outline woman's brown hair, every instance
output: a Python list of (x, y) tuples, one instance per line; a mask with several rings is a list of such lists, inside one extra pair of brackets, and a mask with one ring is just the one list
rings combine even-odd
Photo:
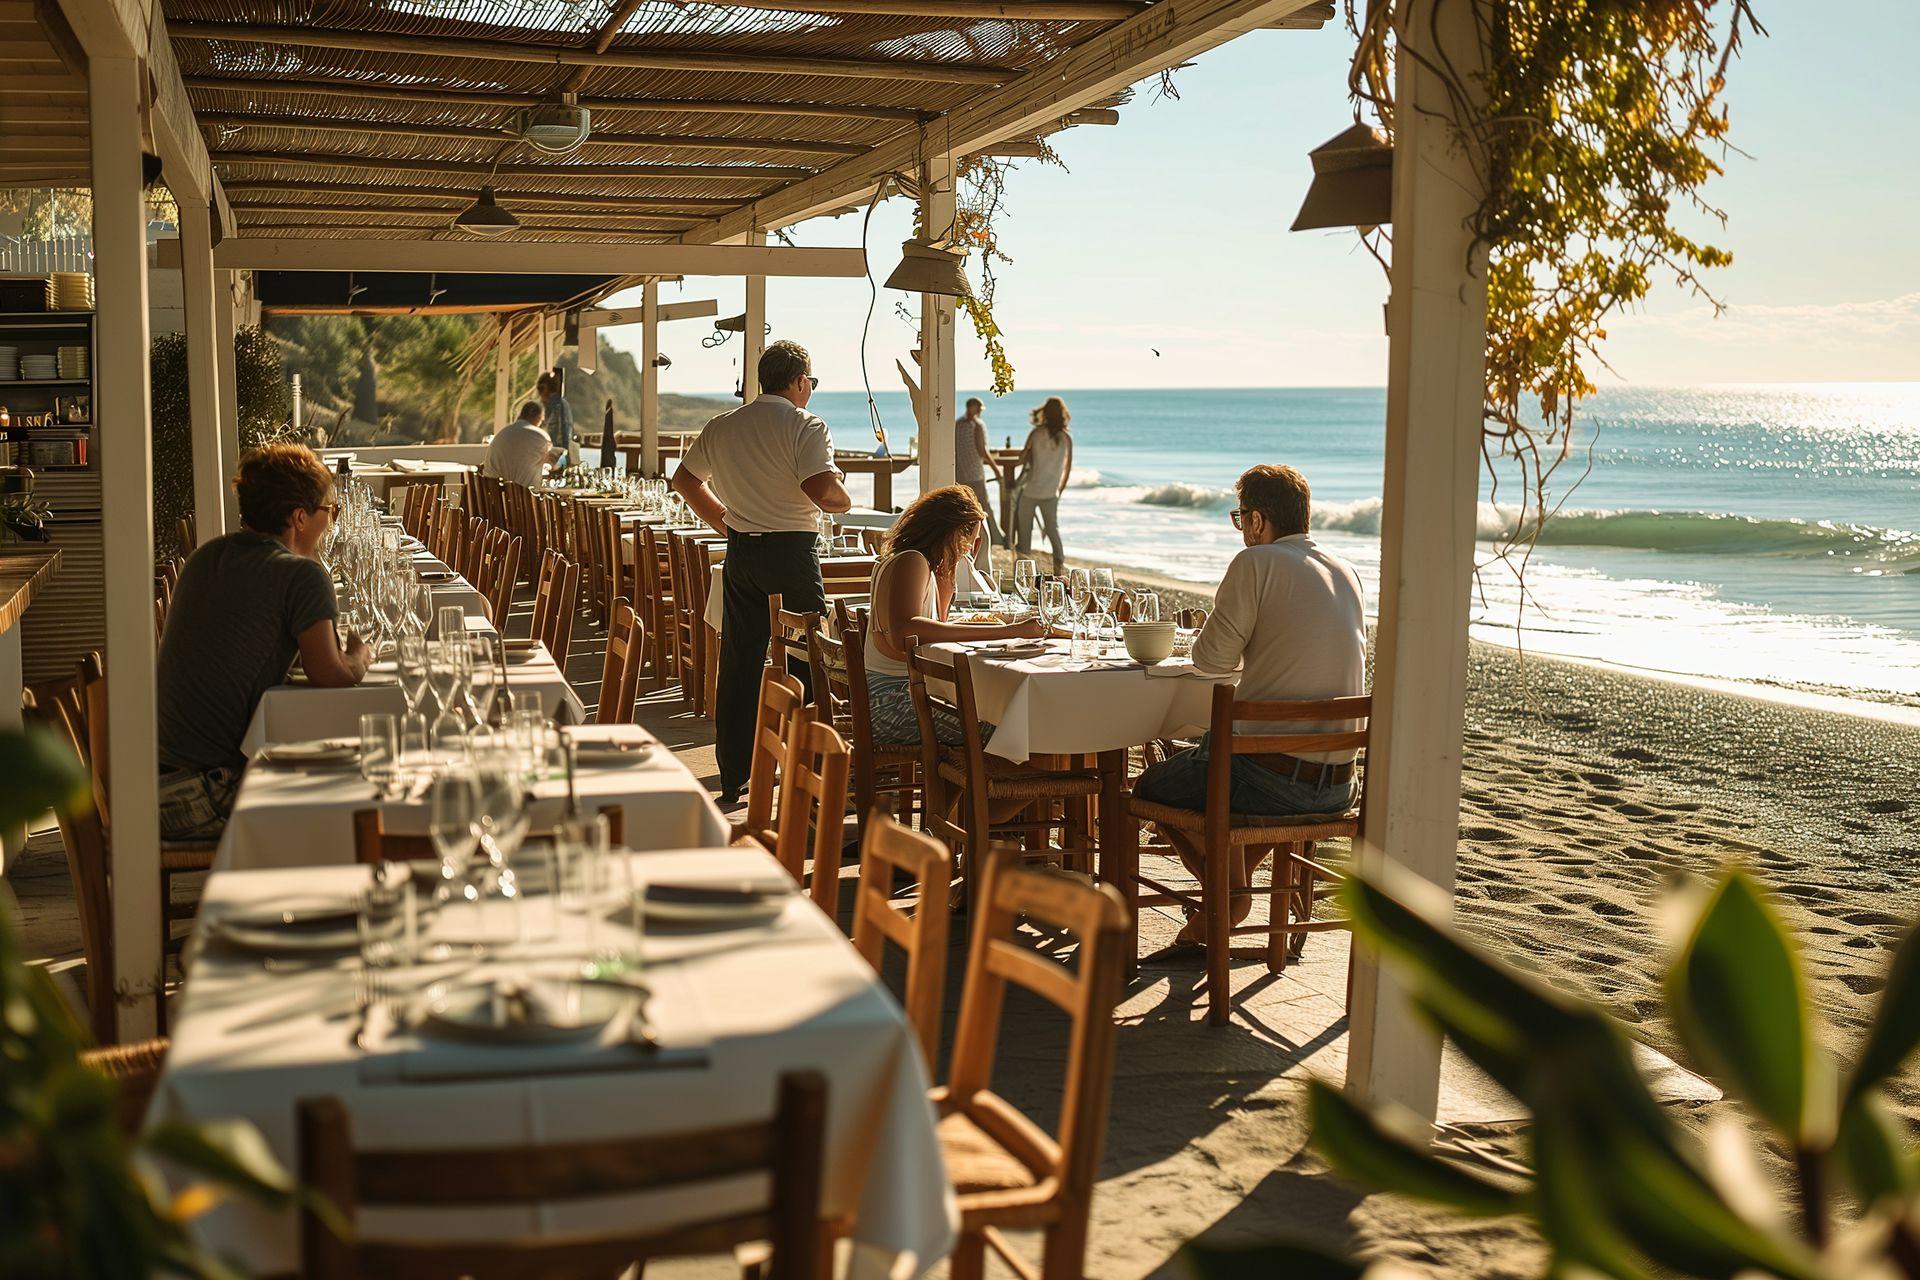
[(1072, 415), (1062, 399), (1056, 396), (1048, 398), (1042, 405), (1031, 412), (1030, 421), (1034, 427), (1045, 426), (1049, 431), (1051, 437), (1056, 439), (1067, 430)]
[(978, 529), (986, 514), (974, 492), (968, 486), (952, 485), (929, 491), (910, 504), (889, 531), (883, 546), (883, 559), (907, 551), (918, 551), (937, 571), (950, 556), (956, 563), (962, 552), (962, 537)]
[(282, 534), (297, 510), (315, 511), (326, 502), (334, 479), (317, 455), (304, 445), (270, 444), (243, 453), (234, 480), (242, 523), (249, 529), (275, 536)]

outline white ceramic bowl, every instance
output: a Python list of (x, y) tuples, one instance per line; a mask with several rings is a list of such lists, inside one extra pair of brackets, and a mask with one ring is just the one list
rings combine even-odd
[(1165, 660), (1171, 655), (1175, 634), (1175, 624), (1171, 622), (1140, 622), (1124, 624), (1122, 630), (1127, 653), (1135, 660), (1146, 663), (1157, 663)]

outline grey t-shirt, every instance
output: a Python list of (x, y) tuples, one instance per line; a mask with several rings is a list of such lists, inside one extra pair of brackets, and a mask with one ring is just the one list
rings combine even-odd
[(337, 605), (330, 576), (319, 562), (298, 555), (267, 534), (244, 530), (210, 541), (195, 551), (184, 566), (169, 611), (157, 666), (158, 742), (162, 769), (205, 770), (242, 763), (241, 742), (264, 691), (282, 682), (298, 650), (297, 636), (317, 622), (336, 618)]

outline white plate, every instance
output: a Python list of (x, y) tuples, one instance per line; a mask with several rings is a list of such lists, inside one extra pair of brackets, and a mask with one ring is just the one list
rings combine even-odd
[(576, 760), (583, 764), (641, 763), (651, 758), (656, 744), (650, 741), (576, 741), (574, 747)]
[(640, 990), (611, 983), (535, 980), (526, 984), (535, 994), (538, 1020), (521, 1020), (510, 1016), (511, 1003), (494, 981), (451, 986), (437, 985), (429, 990), (423, 1008), (423, 1028), (456, 1038), (493, 1043), (564, 1043), (594, 1038), (615, 1018), (631, 1009), (645, 994)]
[(357, 951), (360, 940), (353, 905), (337, 898), (313, 898), (284, 901), (267, 908), (245, 909), (215, 919), (211, 927), (222, 940), (240, 949), (266, 954)]
[(744, 898), (736, 902), (714, 903), (665, 902), (654, 900), (650, 894), (642, 893), (640, 899), (643, 914), (648, 920), (663, 923), (742, 927), (769, 922), (780, 917), (794, 894), (789, 893)]
[(270, 764), (344, 765), (358, 762), (360, 755), (360, 745), (357, 740), (341, 738), (329, 738), (305, 741), (275, 743), (262, 748), (258, 755), (261, 760)]

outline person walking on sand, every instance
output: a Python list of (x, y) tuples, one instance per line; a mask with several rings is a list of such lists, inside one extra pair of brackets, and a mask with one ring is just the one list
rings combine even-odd
[(984, 403), (976, 397), (966, 400), (965, 415), (955, 423), (955, 481), (972, 490), (984, 513), (984, 531), (977, 543), (973, 556), (975, 564), (983, 571), (991, 570), (991, 549), (994, 544), (1007, 545), (1007, 540), (997, 523), (987, 488), (988, 473), (999, 483), (1006, 483), (991, 452), (983, 417)]
[[(1215, 608), (1193, 644), (1193, 663), (1202, 673), (1240, 673), (1236, 698), (1248, 701), (1318, 700), (1362, 695), (1366, 680), (1364, 599), (1356, 572), (1346, 561), (1314, 543), (1309, 533), (1310, 487), (1293, 467), (1262, 465), (1247, 470), (1237, 483), (1238, 506), (1229, 514), (1246, 547), (1229, 564), (1216, 595)], [(1345, 812), (1355, 800), (1355, 751), (1234, 755), (1229, 808), (1235, 814), (1272, 815)], [(1134, 785), (1135, 798), (1180, 809), (1203, 810), (1207, 807), (1209, 743), (1204, 735), (1198, 745), (1145, 769)], [(1346, 732), (1362, 727), (1349, 721), (1322, 724), (1248, 725), (1242, 731), (1255, 734)], [(1192, 872), (1201, 874), (1205, 856), (1185, 833), (1168, 826), (1162, 830)], [(1234, 889), (1248, 888), (1261, 856), (1249, 849), (1230, 858), (1229, 877)], [(1198, 944), (1204, 936), (1204, 921), (1190, 913), (1177, 944)], [(1233, 900), (1232, 922), (1239, 923), (1252, 907), (1250, 896)]]
[[(810, 354), (796, 343), (782, 340), (769, 345), (758, 364), (759, 398), (712, 419), (689, 446), (670, 482), (699, 518), (727, 539), (715, 727), (721, 803), (736, 803), (750, 776), (760, 679), (770, 640), (769, 597), (780, 594), (785, 609), (825, 613), (824, 583), (815, 547), (819, 512), (843, 513), (852, 507), (825, 422), (806, 408), (819, 380), (811, 375)], [(804, 687), (811, 685), (805, 669), (794, 670)]]
[(1071, 474), (1073, 447), (1069, 429), (1071, 415), (1061, 397), (1050, 397), (1030, 415), (1033, 427), (1022, 451), (1020, 493), (1016, 514), (1018, 553), (1023, 558), (1032, 552), (1032, 524), (1036, 513), (1042, 520), (1053, 558), (1053, 573), (1064, 573), (1064, 549), (1058, 525), (1058, 502)]

